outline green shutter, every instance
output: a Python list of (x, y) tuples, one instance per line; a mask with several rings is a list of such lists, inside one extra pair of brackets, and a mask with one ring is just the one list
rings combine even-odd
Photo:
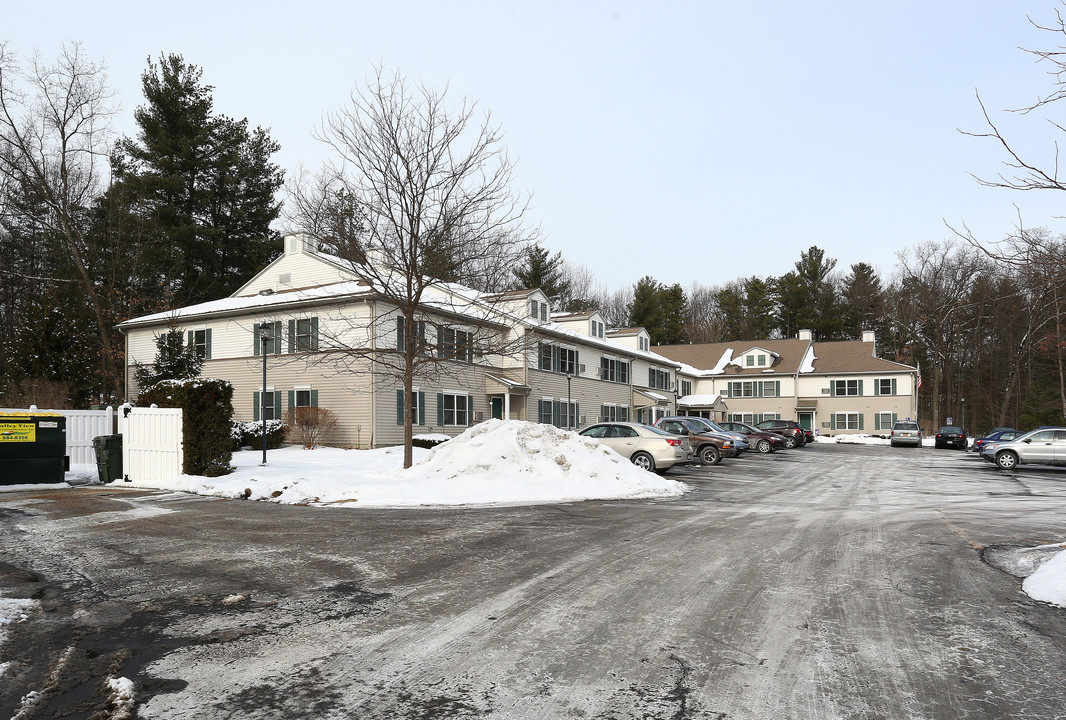
[(537, 421), (538, 423), (542, 422), (543, 416), (543, 400), (537, 400)]
[(418, 423), (421, 427), (426, 425), (425, 418), (425, 393), (420, 391), (418, 394)]
[(254, 355), (259, 355), (261, 350), (260, 329), (260, 323), (255, 323), (253, 330), (253, 347)]
[(471, 425), (474, 420), (474, 400), (472, 395), (467, 395), (467, 425)]
[(260, 421), (260, 392), (253, 392), (253, 421)]
[(187, 335), (188, 339), (187, 343), (187, 347), (193, 347), (194, 343), (194, 331), (188, 331)]
[(560, 425), (560, 402), (555, 400), (552, 404), (552, 424), (557, 427)]
[(404, 400), (404, 393), (402, 389), (396, 390), (396, 401), (397, 425), (404, 425), (404, 420), (405, 405)]
[(295, 353), (296, 347), (296, 319), (289, 319), (288, 324), (287, 353)]
[(436, 397), (437, 397), (437, 425), (443, 427), (444, 425), (444, 397), (443, 393), (438, 393)]
[(864, 393), (863, 388), (864, 381), (860, 378), (857, 383), (858, 387), (858, 395), (862, 397)]
[(282, 325), (281, 321), (276, 321), (274, 324), (274, 331), (273, 335), (274, 339), (274, 348), (275, 354), (281, 354), (282, 350), (281, 349)]
[(831, 429), (834, 430), (836, 429), (836, 414), (832, 414), (831, 417)]
[(881, 430), (881, 413), (877, 412), (874, 416), (875, 420), (875, 430), (877, 431)]
[(282, 419), (282, 398), (280, 392), (274, 392), (274, 413), (275, 419)]
[(860, 431), (864, 429), (864, 418), (865, 414), (863, 413), (859, 413), (859, 429)]
[(833, 397), (837, 397), (837, 382), (832, 380), (830, 381), (831, 385), (831, 391), (830, 395)]
[(318, 317), (312, 317), (310, 321), (311, 328), (310, 349), (316, 352), (319, 348), (319, 338)]
[(310, 403), (312, 407), (318, 407), (318, 390), (314, 389), (310, 391)]
[(892, 377), (891, 382), (891, 391), (893, 395), (897, 395), (897, 379)]
[(396, 318), (396, 329), (397, 343), (396, 348), (399, 352), (403, 352), (405, 349), (404, 325), (405, 319), (401, 316)]
[(892, 418), (893, 426), (897, 421), (897, 413), (892, 413)]
[(290, 389), (287, 393), (288, 404), (288, 408), (291, 409), (295, 407), (295, 391)]
[(212, 359), (212, 329), (205, 329), (205, 342), (206, 346), (205, 351), (205, 359)]

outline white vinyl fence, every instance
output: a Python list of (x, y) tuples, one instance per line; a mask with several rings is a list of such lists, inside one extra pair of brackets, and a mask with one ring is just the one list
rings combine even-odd
[(123, 406), (119, 414), (119, 430), (123, 437), (123, 477), (131, 481), (173, 481), (182, 473), (183, 452), (182, 408), (147, 408)]
[(0, 414), (13, 412), (18, 413), (43, 412), (63, 415), (66, 419), (66, 453), (70, 458), (71, 465), (80, 464), (95, 465), (97, 461), (93, 444), (93, 439), (98, 436), (115, 434), (116, 411), (110, 406), (103, 410), (39, 410), (35, 406), (28, 409), (14, 409), (0, 408)]

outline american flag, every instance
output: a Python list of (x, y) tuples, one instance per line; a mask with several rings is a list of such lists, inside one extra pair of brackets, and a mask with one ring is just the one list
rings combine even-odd
[(916, 384), (919, 389), (922, 385), (922, 377), (920, 367), (920, 363), (917, 366)]

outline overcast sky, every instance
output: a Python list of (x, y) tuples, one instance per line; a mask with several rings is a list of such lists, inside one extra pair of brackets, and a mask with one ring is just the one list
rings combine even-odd
[(320, 165), (329, 150), (311, 137), (325, 112), (347, 103), (351, 90), (380, 62), (488, 108), (504, 129), (521, 185), (535, 196), (531, 220), (542, 227), (545, 244), (614, 289), (649, 274), (666, 283), (718, 285), (746, 275), (775, 276), (790, 270), (803, 250), (817, 244), (844, 269), (863, 260), (889, 276), (899, 250), (952, 236), (948, 225), (968, 225), (980, 238), (999, 239), (1019, 222), (1063, 232), (1064, 197), (980, 187), (968, 173), (993, 177), (1004, 157), (991, 142), (959, 134), (984, 129), (976, 91), (1002, 125), (1041, 161), (1053, 159), (1055, 134), (1045, 118), (1008, 116), (1001, 110), (1026, 104), (1051, 88), (1049, 77), (1018, 47), (1049, 48), (1058, 38), (1032, 28), (1027, 19), (1054, 22), (1057, 0), (901, 0), (885, 3), (776, 0), (720, 2), (246, 2), (125, 3), (7, 3), (0, 32), (14, 51), (54, 57), (65, 39), (81, 40), (91, 56), (105, 60), (124, 107), (116, 128), (132, 135), (134, 107), (143, 102), (139, 80), (149, 58), (172, 52), (203, 68), (203, 81), (214, 86), (215, 110), (266, 127), (283, 148), (276, 161), (287, 170)]

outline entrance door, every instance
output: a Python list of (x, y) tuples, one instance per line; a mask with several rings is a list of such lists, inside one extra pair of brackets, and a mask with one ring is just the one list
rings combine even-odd
[(491, 418), (496, 419), (503, 419), (503, 407), (504, 405), (502, 397), (492, 397), (490, 400), (490, 410)]
[(798, 412), (798, 422), (802, 428), (809, 431), (813, 429), (813, 412)]

